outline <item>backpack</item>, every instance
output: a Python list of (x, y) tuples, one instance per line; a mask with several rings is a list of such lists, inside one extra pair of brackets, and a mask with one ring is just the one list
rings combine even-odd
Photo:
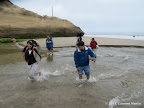
[[(34, 48), (33, 49), (39, 56), (41, 60), (42, 58), (38, 51)], [(26, 55), (27, 50), (28, 52), (27, 46), (26, 46), (23, 51), (25, 54)], [(24, 57), (27, 62), (26, 57), (26, 56), (24, 56)]]
[(40, 59), (42, 59), (42, 57), (36, 49), (34, 47), (34, 51), (39, 55)]

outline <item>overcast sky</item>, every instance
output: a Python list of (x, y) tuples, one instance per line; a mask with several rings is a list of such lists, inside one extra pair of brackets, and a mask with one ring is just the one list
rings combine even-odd
[(84, 32), (88, 33), (89, 32), (144, 32), (144, 13), (143, 15), (144, 7), (144, 0), (10, 0), (10, 1), (19, 6), (32, 11), (41, 15), (46, 15), (51, 16), (52, 14), (51, 10), (53, 5), (54, 9), (54, 16), (64, 19), (66, 19), (70, 21), (81, 28)]

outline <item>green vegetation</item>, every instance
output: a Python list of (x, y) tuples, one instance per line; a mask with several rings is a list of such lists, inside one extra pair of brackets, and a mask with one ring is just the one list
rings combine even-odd
[[(12, 39), (8, 38), (1, 38), (0, 41), (0, 43), (12, 43)], [(23, 39), (17, 39), (17, 42), (22, 42), (26, 40)]]

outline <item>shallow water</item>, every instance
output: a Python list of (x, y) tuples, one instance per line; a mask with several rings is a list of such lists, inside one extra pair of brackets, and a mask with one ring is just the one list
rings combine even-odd
[[(90, 62), (91, 72), (91, 78), (87, 83), (83, 74), (83, 80), (79, 80), (78, 77), (77, 71), (76, 71), (73, 59), (73, 53), (76, 48), (63, 48), (55, 49), (55, 52), (53, 56), (47, 54), (45, 48), (41, 53), (43, 57), (39, 67), (42, 71), (42, 75), (36, 82), (32, 82), (28, 80), (27, 73), (27, 64), (24, 62), (22, 53), (17, 51), (14, 46), (6, 46), (0, 47), (0, 108), (89, 108), (87, 107), (94, 108), (144, 108), (144, 78), (143, 74), (144, 70), (144, 50), (137, 48), (99, 48), (97, 51), (97, 58), (96, 63)], [(130, 102), (141, 103), (141, 105), (132, 105), (133, 104)], [(131, 105), (122, 105), (122, 104), (126, 103), (131, 103)], [(113, 105), (118, 104), (120, 105)]]

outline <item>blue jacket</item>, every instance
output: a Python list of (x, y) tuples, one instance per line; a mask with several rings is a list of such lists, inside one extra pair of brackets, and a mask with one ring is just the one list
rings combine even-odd
[(82, 50), (82, 51), (78, 49), (75, 51), (74, 55), (74, 59), (76, 67), (77, 68), (81, 66), (85, 66), (89, 65), (89, 54), (91, 57), (95, 57), (96, 59), (96, 56), (90, 48), (85, 47), (85, 50)]
[(50, 39), (46, 39), (46, 47), (48, 48), (49, 47), (53, 47), (53, 41), (51, 37)]

